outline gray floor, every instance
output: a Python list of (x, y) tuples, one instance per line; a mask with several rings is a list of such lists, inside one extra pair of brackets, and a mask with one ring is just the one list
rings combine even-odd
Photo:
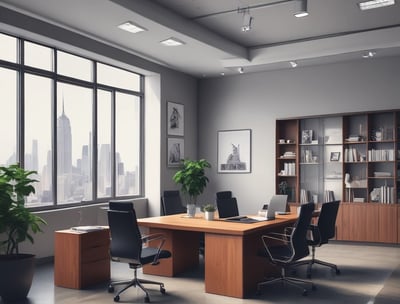
[[(313, 280), (317, 286), (317, 290), (309, 293), (308, 297), (303, 297), (300, 290), (292, 287), (275, 284), (265, 288), (261, 295), (254, 295), (247, 299), (239, 299), (204, 293), (204, 267), (200, 267), (192, 272), (185, 273), (175, 278), (167, 278), (140, 274), (141, 277), (164, 281), (167, 295), (161, 295), (156, 287), (152, 289), (150, 295), (152, 303), (216, 303), (220, 304), (251, 303), (325, 303), (350, 303), (354, 304), (393, 303), (400, 303), (400, 277), (391, 274), (399, 267), (400, 259), (400, 246), (382, 246), (370, 244), (363, 244), (332, 242), (317, 249), (317, 258), (337, 264), (341, 271), (341, 275), (337, 275), (327, 268), (320, 266), (315, 267), (313, 273)], [(107, 283), (85, 290), (77, 290), (55, 287), (53, 283), (53, 266), (50, 264), (38, 265), (33, 284), (26, 304), (48, 304), (91, 303), (95, 304), (113, 303), (113, 294), (107, 293)], [(136, 288), (132, 288), (121, 295), (120, 303), (143, 303), (143, 292)], [(127, 279), (132, 273), (125, 264), (112, 263), (112, 279)], [(301, 266), (296, 275), (304, 277), (306, 268)], [(378, 297), (385, 291), (390, 297)]]

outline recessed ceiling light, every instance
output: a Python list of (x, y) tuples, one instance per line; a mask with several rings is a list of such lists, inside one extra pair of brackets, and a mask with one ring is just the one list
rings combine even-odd
[(119, 25), (118, 24), (118, 29), (119, 28), (126, 31), (133, 33), (137, 33), (145, 31), (147, 31), (147, 29), (136, 24), (130, 21), (123, 23)]
[(298, 63), (295, 61), (290, 61), (290, 64), (292, 68), (294, 68), (298, 66)]
[(307, 8), (307, 0), (298, 0), (299, 4), (299, 8), (298, 9), (295, 13), (294, 16), (298, 18), (304, 17), (309, 15)]
[(395, 0), (371, 0), (369, 1), (365, 1), (358, 4), (360, 9), (362, 10), (366, 10), (373, 9), (381, 7), (393, 5), (395, 4)]
[(176, 38), (172, 37), (170, 38), (169, 38), (160, 42), (162, 44), (168, 46), (179, 46), (185, 44), (184, 42)]
[(370, 51), (367, 52), (362, 55), (363, 58), (371, 58), (375, 56), (376, 54), (376, 52)]
[(238, 70), (239, 73), (242, 74), (244, 73), (244, 68), (243, 67), (239, 67)]

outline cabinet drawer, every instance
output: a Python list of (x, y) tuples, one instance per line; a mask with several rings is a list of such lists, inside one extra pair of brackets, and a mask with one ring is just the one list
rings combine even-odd
[(109, 246), (110, 238), (108, 229), (103, 229), (105, 230), (93, 231), (89, 233), (85, 233), (81, 235), (81, 248), (84, 249), (95, 247), (104, 246)]
[(88, 263), (83, 263), (81, 267), (81, 284), (80, 288), (83, 288), (92, 285), (108, 281), (110, 280), (110, 260), (106, 259)]
[(104, 246), (100, 246), (88, 248), (81, 252), (81, 262), (83, 263), (92, 262), (100, 260), (105, 260), (110, 259), (109, 252), (109, 248), (110, 247), (102, 245)]

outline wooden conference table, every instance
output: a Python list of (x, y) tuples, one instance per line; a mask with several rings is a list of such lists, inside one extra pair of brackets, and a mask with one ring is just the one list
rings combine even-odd
[(293, 213), (288, 215), (278, 215), (275, 220), (252, 223), (238, 223), (219, 220), (209, 221), (205, 220), (202, 214), (196, 214), (195, 218), (187, 218), (182, 214), (138, 219), (139, 226), (149, 228), (149, 233), (163, 233), (167, 239), (163, 248), (171, 251), (172, 257), (168, 259), (163, 259), (160, 264), (155, 266), (147, 265), (143, 268), (143, 273), (156, 275), (173, 276), (198, 266), (199, 262), (198, 250), (199, 246), (199, 236), (202, 231), (205, 235), (205, 292), (227, 296), (243, 298), (256, 291), (257, 283), (263, 280), (269, 274), (278, 270), (264, 258), (257, 255), (258, 251), (263, 248), (261, 237), (264, 232), (279, 231), (295, 222), (298, 215)]

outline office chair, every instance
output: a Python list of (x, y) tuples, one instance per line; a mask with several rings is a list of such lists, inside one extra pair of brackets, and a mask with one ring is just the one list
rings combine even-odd
[(181, 213), (186, 213), (186, 209), (182, 204), (182, 203), (179, 190), (165, 190), (161, 198), (162, 207), (162, 211), (163, 215), (169, 215)]
[(301, 259), (309, 255), (309, 249), (306, 237), (309, 225), (311, 221), (314, 208), (314, 203), (308, 203), (301, 206), (300, 214), (298, 219), (294, 226), (282, 233), (271, 232), (261, 237), (266, 251), (262, 254), (265, 256), (274, 264), (281, 268), (281, 273), (280, 277), (271, 279), (257, 284), (257, 293), (260, 293), (262, 287), (268, 284), (279, 282), (287, 283), (303, 289), (303, 293), (304, 297), (308, 293), (307, 289), (298, 283), (310, 284), (313, 291), (316, 288), (312, 281), (293, 277), (286, 276), (286, 270), (290, 267), (294, 266)]
[(329, 267), (335, 270), (336, 274), (340, 274), (340, 270), (338, 269), (337, 265), (319, 260), (315, 258), (315, 248), (328, 243), (335, 235), (335, 227), (340, 201), (335, 201), (323, 203), (321, 209), (317, 224), (315, 225), (310, 225), (311, 237), (309, 237), (307, 241), (309, 246), (311, 246), (312, 250), (312, 258), (309, 260), (302, 261), (297, 265), (302, 265), (307, 264), (307, 277), (311, 279), (312, 265), (314, 264), (318, 264)]
[(219, 216), (219, 218), (225, 218), (229, 217), (238, 216), (239, 212), (236, 198), (232, 197), (233, 198), (227, 198), (219, 199), (218, 198), (216, 202)]
[[(114, 302), (119, 302), (121, 293), (132, 286), (141, 288), (145, 293), (144, 303), (150, 303), (149, 292), (144, 288), (143, 284), (152, 284), (159, 285), (162, 295), (166, 292), (163, 283), (141, 279), (137, 278), (137, 269), (147, 264), (155, 265), (159, 264), (159, 259), (168, 258), (172, 255), (169, 251), (161, 249), (165, 241), (165, 239), (162, 234), (157, 234), (146, 236), (141, 235), (137, 222), (136, 214), (133, 207), (128, 211), (112, 210), (108, 210), (108, 219), (111, 238), (110, 249), (111, 260), (117, 262), (128, 263), (130, 268), (134, 269), (134, 278), (130, 280), (125, 281), (109, 282), (108, 292), (114, 292), (114, 286), (119, 285), (127, 285), (117, 293), (114, 298)], [(159, 247), (143, 247), (143, 244), (152, 241), (159, 241)]]
[(232, 191), (220, 191), (216, 193), (216, 199), (221, 199), (232, 198)]

